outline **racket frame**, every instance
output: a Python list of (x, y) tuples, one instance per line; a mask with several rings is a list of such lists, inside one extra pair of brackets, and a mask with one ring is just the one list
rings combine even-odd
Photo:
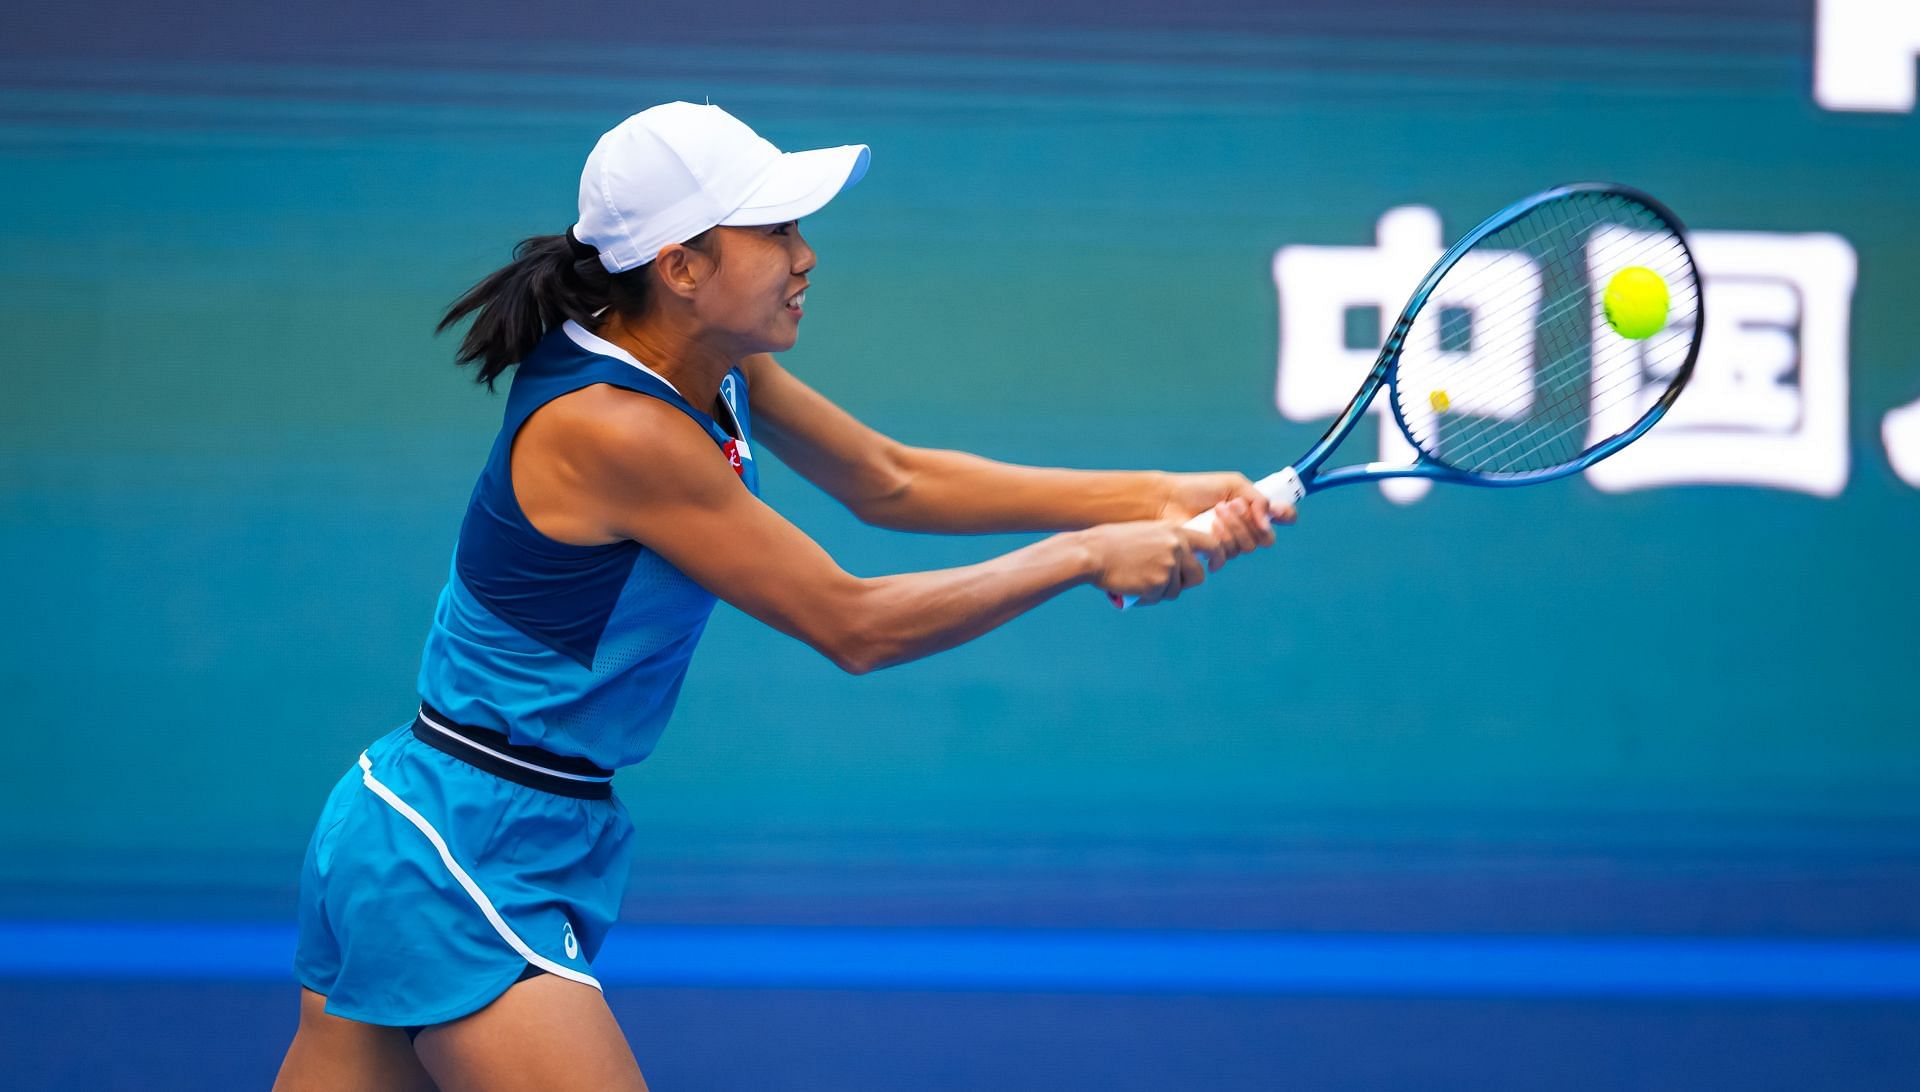
[[(1412, 477), (1487, 487), (1509, 487), (1536, 484), (1572, 475), (1621, 450), (1651, 428), (1664, 415), (1691, 377), (1699, 352), (1705, 319), (1703, 292), (1699, 291), (1698, 268), (1680, 220), (1666, 205), (1643, 191), (1616, 183), (1592, 182), (1562, 185), (1524, 197), (1492, 215), (1449, 247), (1417, 286), (1395, 322), (1370, 373), (1347, 406), (1319, 441), (1289, 468), (1298, 476), (1302, 496), (1335, 486), (1393, 478)], [(1318, 469), (1365, 413), (1383, 384), (1388, 388), (1389, 406), (1396, 424), (1411, 441), (1413, 431), (1400, 409), (1397, 365), (1412, 324), (1447, 272), (1475, 245), (1538, 206), (1581, 193), (1619, 195), (1647, 207), (1674, 236), (1695, 276), (1695, 331), (1685, 359), (1659, 399), (1631, 428), (1601, 443), (1569, 463), (1540, 470), (1505, 472), (1465, 472), (1430, 457), (1415, 443), (1415, 460), (1408, 464), (1375, 462), (1338, 468), (1323, 474)], [(1277, 473), (1262, 482), (1281, 478)]]

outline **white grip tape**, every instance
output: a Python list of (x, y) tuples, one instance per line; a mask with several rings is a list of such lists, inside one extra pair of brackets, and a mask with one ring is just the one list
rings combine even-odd
[(1294, 468), (1287, 467), (1268, 476), (1255, 483), (1255, 488), (1268, 498), (1273, 505), (1279, 507), (1292, 507), (1305, 496), (1306, 492), (1303, 482)]
[[(1275, 508), (1292, 507), (1306, 494), (1304, 486), (1295, 468), (1287, 467), (1254, 483), (1255, 488), (1265, 496)], [(1185, 522), (1184, 527), (1205, 533), (1212, 531), (1215, 521), (1214, 509), (1210, 508)], [(1124, 611), (1137, 603), (1139, 596), (1108, 596), (1116, 607)], [(1207, 560), (1204, 552), (1196, 552), (1203, 566)]]

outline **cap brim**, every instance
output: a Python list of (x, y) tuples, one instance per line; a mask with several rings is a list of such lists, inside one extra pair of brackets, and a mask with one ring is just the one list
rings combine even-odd
[(784, 153), (738, 209), (719, 221), (722, 226), (747, 226), (783, 223), (811, 215), (827, 204), (837, 193), (858, 183), (868, 168), (870, 153), (867, 145), (852, 145), (832, 148)]

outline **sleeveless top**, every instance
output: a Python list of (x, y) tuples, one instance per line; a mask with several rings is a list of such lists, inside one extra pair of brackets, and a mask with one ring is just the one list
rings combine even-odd
[(423, 654), (418, 686), (423, 702), (457, 722), (504, 732), (512, 742), (584, 759), (608, 769), (639, 762), (649, 754), (671, 714), (690, 660), (716, 598), (657, 554), (634, 541), (582, 547), (553, 541), (531, 526), (511, 485), (510, 456), (516, 433), (536, 410), (557, 397), (594, 384), (611, 385), (659, 399), (687, 415), (707, 433), (750, 491), (758, 493), (745, 377), (736, 367), (720, 386), (726, 426), (687, 402), (668, 382), (625, 351), (571, 321), (550, 332), (515, 370), (499, 434), (470, 500)]

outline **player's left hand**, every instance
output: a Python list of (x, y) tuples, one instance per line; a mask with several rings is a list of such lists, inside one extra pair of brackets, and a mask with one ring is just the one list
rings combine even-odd
[(1291, 506), (1274, 508), (1244, 475), (1234, 472), (1166, 474), (1169, 485), (1167, 497), (1159, 514), (1163, 518), (1188, 519), (1215, 506), (1238, 500), (1244, 502), (1250, 524), (1248, 528), (1256, 547), (1273, 545), (1272, 522), (1291, 524), (1296, 514)]

